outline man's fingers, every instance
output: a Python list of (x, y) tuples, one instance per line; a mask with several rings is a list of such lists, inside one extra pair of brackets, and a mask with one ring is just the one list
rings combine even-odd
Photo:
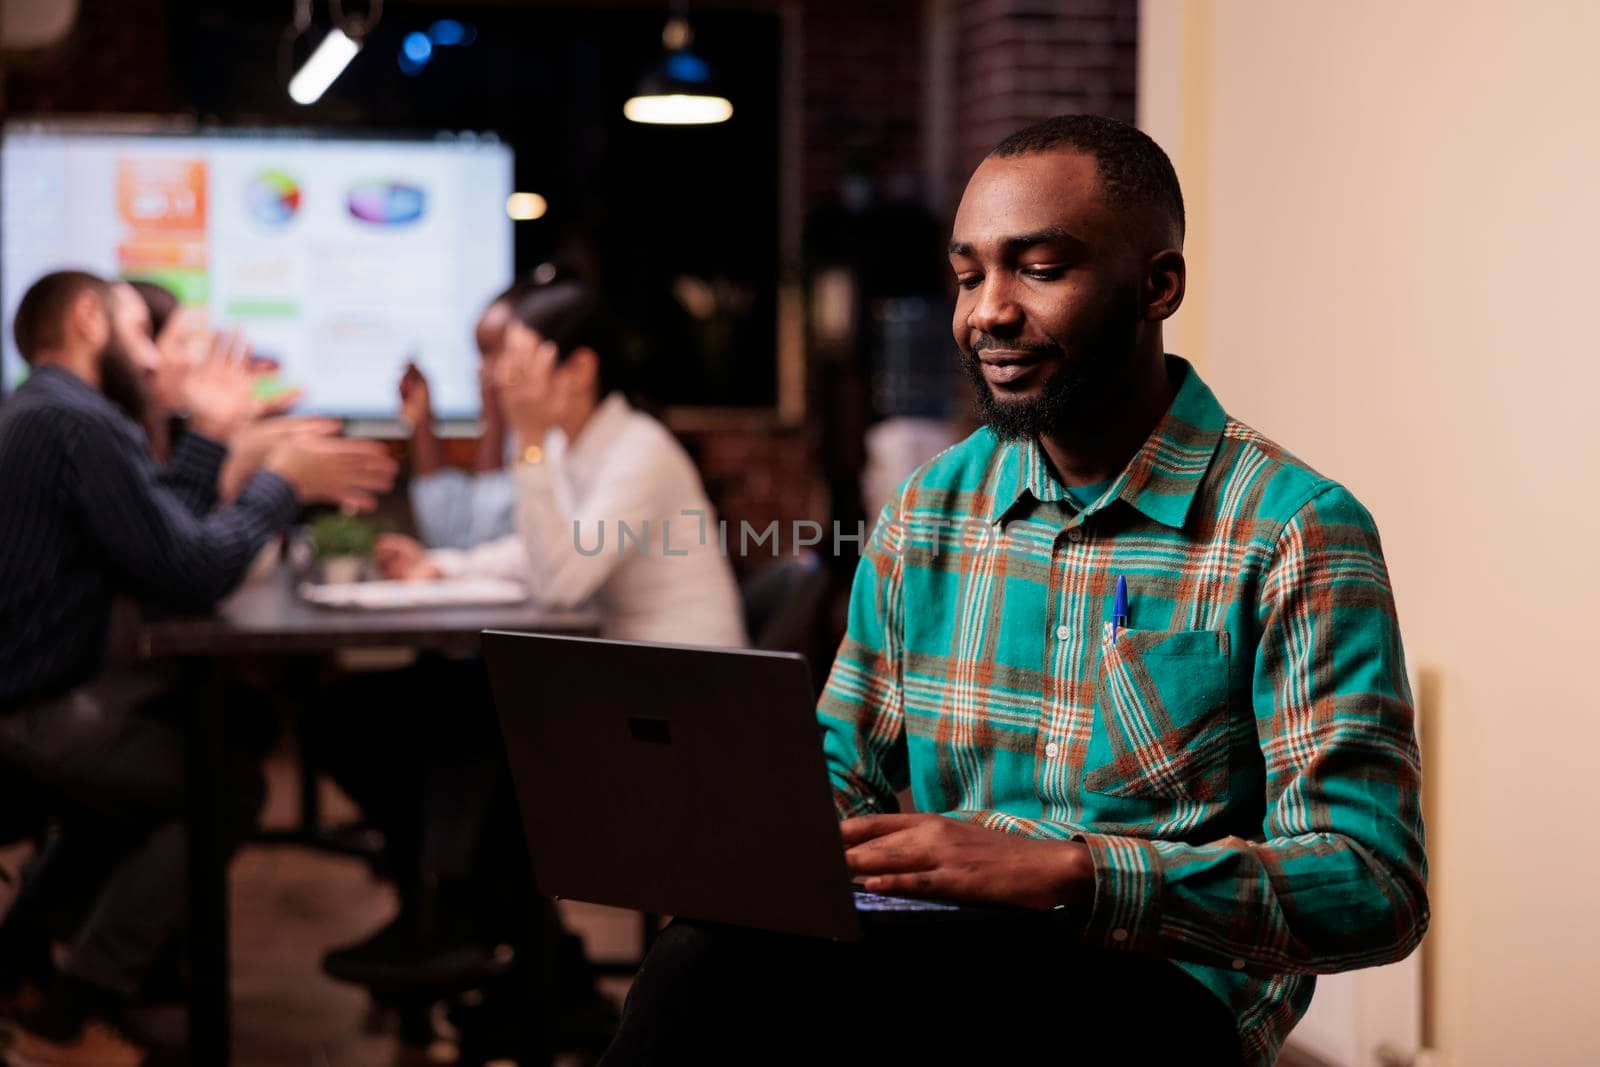
[(920, 814), (884, 814), (853, 817), (843, 820), (839, 825), (846, 848), (892, 833), (907, 829), (924, 819)]
[(366, 464), (352, 464), (344, 469), (341, 481), (351, 488), (379, 492), (387, 491), (392, 485), (395, 472), (389, 467)]
[(291, 409), (304, 395), (304, 389), (295, 388), (275, 395), (261, 402), (261, 414), (266, 417), (280, 415)]
[(912, 873), (886, 874), (866, 877), (861, 880), (863, 887), (869, 892), (891, 895), (922, 897), (946, 897), (950, 895), (948, 891), (941, 888), (942, 883), (938, 871), (921, 871)]
[(247, 361), (249, 350), (249, 346), (241, 328), (235, 328), (227, 332), (226, 339), (225, 357), (227, 362), (243, 367)]
[(845, 854), (847, 869), (854, 875), (868, 875), (909, 872), (925, 870), (933, 866), (933, 859), (924, 851), (898, 837), (889, 837), (868, 842), (847, 850)]
[(283, 433), (292, 436), (303, 435), (307, 436), (326, 437), (338, 433), (341, 428), (340, 420), (321, 417), (306, 416), (286, 418), (279, 420)]

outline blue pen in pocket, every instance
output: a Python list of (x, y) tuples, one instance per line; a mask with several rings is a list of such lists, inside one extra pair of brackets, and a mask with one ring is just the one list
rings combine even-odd
[(1112, 642), (1115, 643), (1119, 629), (1128, 626), (1128, 597), (1126, 577), (1118, 575), (1112, 610)]

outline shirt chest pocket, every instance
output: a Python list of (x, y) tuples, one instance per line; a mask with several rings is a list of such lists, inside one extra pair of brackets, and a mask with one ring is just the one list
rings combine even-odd
[(1228, 681), (1229, 635), (1226, 631), (1156, 631), (1121, 628), (1112, 642), (1110, 622), (1105, 624), (1101, 640), (1101, 664), (1096, 683), (1094, 721), (1086, 757), (1085, 789), (1110, 795), (1205, 802), (1222, 800), (1226, 796), (1229, 756)]

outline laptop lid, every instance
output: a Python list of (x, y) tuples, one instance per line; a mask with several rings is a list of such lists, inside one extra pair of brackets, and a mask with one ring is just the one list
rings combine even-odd
[(483, 649), (538, 885), (552, 896), (800, 934), (853, 940), (859, 932), (805, 661), (800, 655), (485, 631)]

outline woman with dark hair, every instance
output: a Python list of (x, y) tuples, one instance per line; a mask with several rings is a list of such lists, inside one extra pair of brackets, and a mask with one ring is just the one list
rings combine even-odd
[[(517, 534), (465, 550), (425, 550), (417, 541), (393, 534), (379, 541), (379, 563), (389, 577), (420, 580), (450, 576), (497, 576), (525, 582), (534, 599), (559, 607), (593, 602), (601, 608), (606, 637), (738, 647), (746, 642), (736, 582), (719, 545), (715, 515), (691, 459), (663, 424), (634, 408), (620, 390), (615, 324), (594, 289), (577, 281), (558, 281), (532, 289), (518, 299), (494, 357), (496, 390), (504, 420), (513, 437)], [(622, 537), (638, 550), (618, 551)]]
[(149, 316), (149, 328), (151, 339), (159, 339), (173, 316), (180, 309), (180, 303), (176, 294), (166, 287), (157, 283), (135, 278), (127, 283), (145, 303)]
[[(715, 517), (691, 460), (663, 425), (632, 407), (617, 386), (613, 321), (594, 290), (579, 282), (555, 280), (509, 295), (509, 323), (484, 347), (497, 401), (513, 446), (514, 533), (472, 548), (428, 551), (414, 539), (389, 534), (379, 540), (378, 561), (389, 577), (423, 580), (454, 575), (490, 575), (520, 580), (536, 599), (560, 606), (592, 601), (601, 610), (603, 633), (615, 637), (734, 646), (746, 644), (738, 592), (729, 563), (719, 551)], [(577, 942), (533, 888), (481, 664), (429, 660), (409, 670), (351, 680), (360, 692), (338, 698), (339, 713), (314, 718), (322, 764), (382, 830), (400, 883), (401, 913), (382, 931), (325, 957), (327, 973), (396, 999), (424, 1000), (479, 981), (520, 1021), (522, 1049), (604, 1048), (614, 1013), (599, 998)], [(623, 528), (642, 540), (637, 551), (617, 551)], [(537, 988), (543, 1011), (530, 1013), (523, 998)], [(514, 962), (512, 973), (496, 976), (502, 956)], [(592, 550), (596, 535), (610, 540), (604, 551)], [(514, 946), (509, 955), (494, 951), (502, 940)], [(521, 992), (498, 999), (495, 989)]]

